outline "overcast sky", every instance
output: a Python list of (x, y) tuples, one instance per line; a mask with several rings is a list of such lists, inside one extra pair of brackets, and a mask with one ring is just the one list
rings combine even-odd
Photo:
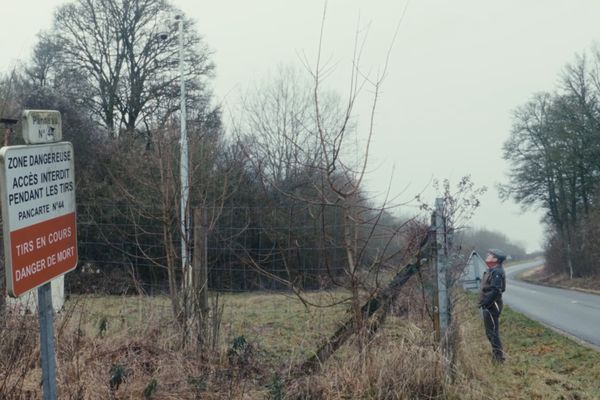
[[(535, 92), (555, 89), (561, 69), (579, 53), (586, 51), (600, 36), (600, 0), (505, 0), (498, 2), (479, 0), (414, 0), (408, 3), (401, 0), (330, 0), (328, 4), (323, 55), (335, 69), (324, 84), (344, 96), (346, 92), (355, 33), (367, 34), (361, 69), (373, 76), (382, 68), (390, 42), (406, 6), (406, 12), (391, 53), (388, 75), (377, 107), (375, 136), (372, 149), (368, 189), (383, 193), (390, 181), (393, 194), (403, 193), (399, 199), (407, 200), (427, 186), (433, 177), (457, 182), (464, 174), (471, 174), (475, 183), (489, 188), (472, 222), (475, 227), (485, 227), (505, 234), (531, 251), (542, 247), (544, 237), (540, 210), (521, 211), (519, 205), (499, 202), (496, 184), (504, 182), (508, 167), (501, 157), (501, 149), (510, 132), (512, 110), (527, 101)], [(315, 60), (323, 8), (321, 0), (271, 0), (235, 1), (173, 0), (174, 4), (196, 21), (198, 29), (214, 52), (217, 76), (214, 82), (215, 94), (226, 110), (234, 109), (236, 101), (253, 81), (266, 78), (280, 65), (300, 65), (300, 56), (305, 55), (310, 62)], [(28, 58), (37, 33), (51, 26), (53, 10), (65, 0), (22, 0), (4, 5), (0, 27), (0, 71), (7, 72), (18, 62)], [(369, 115), (364, 104), (370, 99), (366, 90), (357, 117), (362, 127)], [(428, 188), (425, 194), (432, 204), (436, 194)]]

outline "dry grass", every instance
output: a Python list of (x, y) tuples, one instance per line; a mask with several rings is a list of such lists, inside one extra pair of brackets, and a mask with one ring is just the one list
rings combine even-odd
[[(273, 373), (285, 369), (304, 356), (335, 327), (336, 322), (345, 316), (344, 306), (325, 308), (307, 308), (295, 298), (286, 294), (227, 294), (222, 327), (222, 340), (217, 352), (191, 353), (180, 349), (177, 327), (172, 324), (170, 307), (167, 297), (143, 297), (91, 296), (73, 297), (68, 303), (65, 311), (55, 318), (58, 388), (61, 398), (78, 399), (115, 399), (144, 398), (143, 394), (155, 381), (155, 389), (149, 398), (163, 399), (230, 398), (264, 398)], [(5, 381), (4, 389), (0, 389), (0, 398), (41, 398), (37, 321), (33, 316), (11, 316), (9, 321), (20, 329), (3, 329), (0, 337), (3, 371), (20, 371), (24, 373), (0, 373), (0, 382)], [(310, 300), (327, 303), (336, 301), (341, 294), (316, 293), (309, 295)], [(233, 352), (232, 342), (241, 337), (248, 344)], [(111, 378), (116, 372), (121, 371), (122, 383), (111, 385)]]
[(408, 334), (401, 339), (392, 335), (379, 335), (371, 341), (363, 354), (359, 354), (353, 349), (353, 345), (325, 365), (321, 373), (296, 381), (292, 382), (288, 389), (288, 399), (347, 399), (351, 398), (382, 399), (445, 398), (446, 386), (445, 360), (419, 328), (410, 323), (400, 329)]
[[(32, 372), (35, 368), (36, 362), (39, 357), (38, 338), (37, 334), (38, 326), (36, 319), (30, 316), (16, 317), (9, 315), (1, 315), (2, 325), (0, 331), (0, 398), (5, 399), (21, 399), (36, 398), (36, 391), (28, 390), (27, 383), (31, 378)], [(41, 375), (37, 374), (38, 383)]]
[(462, 349), (466, 361), (470, 359), (470, 366), (463, 362), (463, 370), (469, 370), (474, 379), (470, 386), (474, 389), (479, 388), (483, 399), (599, 399), (600, 393), (600, 353), (579, 344), (506, 307), (501, 318), (501, 335), (507, 356), (507, 362), (502, 365), (493, 364), (490, 360), (490, 347), (483, 335), (483, 329), (475, 311), (471, 310), (473, 317), (463, 323), (464, 345)]
[[(307, 308), (294, 297), (274, 293), (226, 295), (220, 344), (218, 352), (190, 353), (179, 349), (177, 330), (170, 322), (170, 308), (166, 298), (79, 297), (71, 299), (65, 312), (56, 318), (59, 397), (67, 399), (338, 399), (587, 399), (600, 398), (600, 354), (580, 346), (509, 310), (503, 314), (501, 329), (509, 361), (500, 367), (492, 364), (486, 339), (472, 297), (462, 297), (455, 311), (459, 327), (456, 331), (457, 347), (455, 368), (450, 372), (448, 360), (434, 343), (429, 322), (424, 318), (418, 296), (407, 287), (411, 296), (400, 300), (400, 310), (389, 317), (384, 329), (369, 340), (365, 351), (359, 354), (355, 343), (346, 345), (314, 375), (298, 379), (289, 377), (290, 367), (303, 359), (347, 317), (344, 305), (327, 308)], [(34, 318), (9, 316), (0, 335), (1, 366), (0, 379), (0, 398), (13, 399), (41, 398), (37, 324)], [(310, 295), (312, 301), (331, 302), (344, 296), (340, 293), (315, 293)], [(110, 380), (119, 373), (123, 379), (118, 385)]]
[(519, 276), (519, 278), (531, 283), (563, 288), (579, 290), (595, 294), (600, 294), (600, 276), (581, 278), (575, 278), (571, 279), (567, 273), (550, 273), (545, 270), (543, 265), (540, 267), (527, 271)]

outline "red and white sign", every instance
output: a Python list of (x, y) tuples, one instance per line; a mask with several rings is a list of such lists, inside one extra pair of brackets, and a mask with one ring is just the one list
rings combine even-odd
[(74, 181), (74, 160), (72, 143), (60, 142), (39, 145), (13, 146), (0, 148), (0, 185), (1, 191), (7, 290), (10, 296), (16, 297), (74, 269), (78, 260), (77, 247), (75, 190)]

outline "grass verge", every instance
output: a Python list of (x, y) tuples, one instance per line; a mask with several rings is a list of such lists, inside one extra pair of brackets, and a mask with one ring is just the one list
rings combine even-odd
[(517, 278), (530, 283), (573, 290), (575, 290), (600, 295), (600, 276), (593, 277), (577, 278), (571, 279), (567, 273), (548, 273), (542, 264), (542, 266), (523, 272)]
[[(480, 386), (483, 395), (487, 398), (524, 399), (600, 399), (600, 353), (583, 346), (536, 322), (506, 307), (501, 317), (501, 335), (507, 356), (507, 362), (502, 365), (495, 365), (490, 360), (490, 347), (483, 334), (483, 328), (478, 318), (474, 318), (464, 325), (466, 330), (472, 329), (465, 337), (465, 350), (469, 358), (478, 365), (476, 375), (479, 379), (476, 385)], [(469, 341), (475, 345), (469, 346)]]
[[(461, 295), (454, 310), (457, 342), (455, 370), (450, 375), (446, 359), (433, 340), (431, 323), (414, 293), (408, 287), (407, 295), (399, 301), (399, 307), (389, 317), (384, 328), (368, 341), (366, 351), (358, 354), (355, 343), (349, 343), (325, 364), (319, 373), (299, 379), (289, 379), (289, 367), (304, 359), (349, 315), (343, 305), (326, 308), (307, 308), (295, 297), (282, 294), (258, 293), (223, 295), (224, 310), (218, 354), (189, 353), (178, 348), (176, 329), (170, 323), (170, 308), (166, 297), (75, 297), (67, 307), (69, 311), (56, 318), (59, 393), (61, 398), (90, 399), (112, 398), (183, 399), (205, 398), (210, 399), (413, 399), (417, 398), (454, 399), (600, 399), (600, 353), (582, 346), (507, 308), (501, 318), (501, 333), (508, 360), (503, 366), (491, 363), (490, 350), (473, 297)], [(29, 315), (20, 321), (14, 315), (5, 322), (19, 328), (0, 331), (1, 357), (0, 392), (5, 381), (7, 398), (40, 398), (36, 324)], [(310, 293), (311, 302), (334, 303), (344, 297), (342, 293)], [(123, 381), (117, 386), (110, 383), (116, 371), (123, 371)], [(236, 342), (249, 344), (232, 352)], [(10, 377), (5, 372), (9, 370), (19, 371), (19, 375)], [(23, 332), (30, 332), (24, 340)]]

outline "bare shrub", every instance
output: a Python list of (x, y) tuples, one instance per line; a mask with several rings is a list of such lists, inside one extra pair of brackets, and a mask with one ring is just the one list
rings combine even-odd
[(401, 339), (385, 336), (381, 336), (369, 345), (364, 356), (352, 353), (348, 358), (339, 359), (327, 365), (321, 374), (308, 377), (292, 384), (288, 391), (289, 399), (338, 399), (351, 398), (359, 393), (362, 398), (377, 399), (397, 399), (436, 398), (445, 392), (445, 364), (442, 352), (435, 350), (434, 346), (422, 346), (420, 342), (424, 339), (422, 331), (413, 324), (405, 328), (412, 333), (412, 337)]
[[(179, 327), (172, 318), (167, 297), (89, 297), (72, 297), (65, 311), (55, 317), (55, 343), (57, 367), (57, 386), (59, 399), (83, 400), (139, 398), (152, 399), (181, 399), (262, 398), (265, 391), (260, 377), (269, 375), (262, 366), (261, 353), (256, 345), (245, 341), (227, 346), (236, 354), (228, 354), (219, 347), (216, 352), (191, 352), (179, 346)], [(42, 395), (39, 355), (39, 331), (36, 317), (32, 315), (21, 316), (9, 315), (4, 319), (0, 332), (0, 399), (40, 399)]]
[(19, 316), (21, 315), (3, 314), (0, 330), (0, 381), (0, 398), (5, 399), (23, 399), (34, 398), (34, 393), (24, 389), (27, 384), (27, 380), (30, 379), (32, 371), (39, 369), (38, 361), (39, 355), (37, 319), (30, 315)]

